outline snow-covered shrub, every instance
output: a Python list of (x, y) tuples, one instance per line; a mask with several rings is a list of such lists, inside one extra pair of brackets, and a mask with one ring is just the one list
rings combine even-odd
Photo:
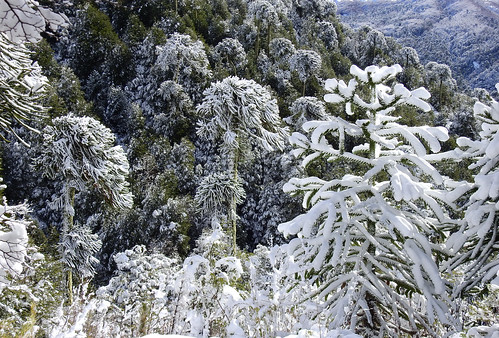
[[(97, 317), (93, 319), (93, 324), (96, 328), (109, 335), (128, 336), (134, 336), (143, 335), (150, 332), (159, 332), (170, 333), (175, 324), (175, 308), (173, 304), (176, 300), (174, 293), (174, 284), (179, 275), (179, 267), (177, 261), (160, 254), (148, 254), (144, 246), (137, 246), (131, 249), (115, 255), (114, 260), (117, 265), (116, 275), (111, 279), (107, 285), (100, 288), (96, 291), (97, 307)], [(99, 311), (100, 307), (105, 311)]]
[(1, 275), (0, 288), (0, 336), (10, 337), (17, 336), (38, 335), (42, 336), (48, 333), (53, 324), (53, 319), (56, 308), (63, 302), (63, 276), (61, 263), (49, 254), (41, 254), (42, 249), (33, 245), (33, 237), (40, 244), (48, 239), (43, 234), (34, 224), (30, 224), (24, 221), (31, 238), (23, 245), (23, 262), (17, 274)]
[(31, 223), (26, 218), (28, 211), (27, 205), (19, 205), (9, 206), (6, 201), (5, 197), (3, 197), (3, 203), (0, 207), (0, 291), (5, 284), (8, 284), (7, 276), (15, 276), (22, 272), (24, 260), (28, 243), (28, 237), (26, 227)]
[[(303, 204), (309, 211), (278, 227), (287, 236), (297, 235), (281, 249), (289, 259), (290, 283), (306, 283), (313, 289), (306, 295), (323, 309), (331, 328), (349, 328), (359, 333), (379, 335), (425, 330), (434, 335), (441, 327), (434, 322), (453, 326), (447, 295), (448, 285), (438, 267), (444, 253), (442, 226), (451, 222), (446, 212), (448, 205), (442, 204), (444, 192), (438, 188), (445, 180), (427, 160), (428, 150), (435, 153), (440, 151), (440, 142), (448, 139), (447, 130), (442, 127), (411, 127), (398, 124), (397, 110), (400, 106), (411, 105), (425, 111), (429, 110), (429, 92), (422, 88), (411, 91), (400, 84), (385, 85), (403, 69), (397, 65), (390, 67), (369, 66), (364, 70), (351, 66), (352, 79), (347, 83), (333, 79), (327, 80), (325, 101), (343, 105), (347, 117), (333, 116), (330, 120), (306, 122), (303, 127), (309, 136), (294, 132), (289, 141), (296, 147), (293, 154), (303, 158), (303, 167), (325, 160), (332, 163), (356, 163), (355, 170), (345, 174), (325, 173), (325, 178), (316, 177), (292, 178), (283, 189), (290, 193), (304, 193)], [(356, 144), (353, 148), (346, 148), (346, 141)], [(356, 122), (349, 122), (350, 117), (356, 118)]]

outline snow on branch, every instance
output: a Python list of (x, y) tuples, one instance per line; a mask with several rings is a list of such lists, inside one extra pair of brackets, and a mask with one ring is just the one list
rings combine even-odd
[(3, 0), (0, 3), (0, 32), (5, 33), (11, 41), (18, 42), (37, 42), (42, 39), (42, 34), (53, 34), (61, 27), (67, 26), (68, 22), (68, 18), (63, 14), (58, 14), (43, 6), (40, 6), (36, 0)]
[[(316, 290), (307, 296), (321, 303), (337, 328), (355, 329), (357, 333), (371, 331), (387, 334), (395, 327), (402, 327), (409, 332), (418, 332), (421, 324), (431, 334), (435, 334), (432, 327), (435, 320), (448, 325), (454, 325), (446, 292), (447, 283), (436, 262), (446, 256), (440, 229), (442, 225), (453, 223), (447, 212), (453, 205), (444, 203), (446, 192), (439, 189), (444, 179), (426, 158), (430, 152), (440, 152), (440, 142), (448, 140), (447, 129), (439, 127), (410, 127), (399, 124), (398, 107), (410, 105), (425, 111), (431, 107), (424, 101), (430, 96), (424, 87), (411, 91), (400, 84), (388, 85), (402, 69), (397, 65), (389, 67), (351, 67), (352, 80), (347, 83), (334, 79), (327, 80), (324, 101), (345, 106), (346, 118), (332, 115), (325, 120), (304, 122), (303, 129), (306, 134), (294, 133), (289, 140), (295, 148), (294, 154), (301, 158), (303, 167), (312, 167), (319, 177), (292, 178), (283, 188), (287, 193), (303, 193), (303, 205), (309, 211), (278, 227), (287, 236), (297, 236), (283, 247), (284, 257), (293, 261), (290, 279), (301, 275), (301, 283), (310, 283)], [(421, 300), (421, 307), (411, 306), (413, 299)], [(323, 161), (329, 162), (327, 171), (314, 169), (324, 167)], [(352, 122), (353, 111), (358, 119)]]

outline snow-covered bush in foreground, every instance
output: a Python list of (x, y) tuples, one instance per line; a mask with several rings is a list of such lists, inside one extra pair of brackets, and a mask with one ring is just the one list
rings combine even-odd
[[(440, 152), (440, 141), (448, 140), (447, 129), (440, 127), (410, 127), (398, 124), (397, 110), (398, 106), (409, 105), (427, 111), (431, 108), (425, 101), (430, 94), (423, 88), (410, 91), (401, 84), (387, 85), (402, 69), (399, 65), (389, 67), (369, 66), (364, 71), (355, 66), (351, 67), (352, 80), (347, 83), (334, 79), (326, 80), (326, 102), (343, 104), (347, 119), (334, 115), (329, 121), (309, 121), (302, 126), (309, 136), (294, 132), (290, 139), (296, 148), (294, 154), (303, 158), (304, 167), (324, 160), (341, 165), (350, 164), (353, 170), (345, 175), (338, 166), (336, 172), (325, 173), (325, 178), (314, 177), (292, 178), (283, 189), (291, 193), (304, 193), (303, 204), (309, 211), (278, 227), (287, 236), (297, 236), (281, 249), (288, 258), (290, 282), (297, 285), (304, 284), (311, 288), (308, 298), (317, 300), (317, 304), (329, 318), (331, 328), (347, 328), (366, 335), (386, 335), (426, 331), (434, 335), (444, 326), (453, 326), (447, 295), (447, 284), (439, 270), (438, 263), (443, 257), (442, 226), (450, 221), (441, 202), (445, 192), (436, 188), (445, 180), (426, 159), (428, 149), (432, 152)], [(348, 122), (349, 118), (356, 118), (356, 122)], [(356, 144), (352, 149), (346, 146), (352, 144)]]

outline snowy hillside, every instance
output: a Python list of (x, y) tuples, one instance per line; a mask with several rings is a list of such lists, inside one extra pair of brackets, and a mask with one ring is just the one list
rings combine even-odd
[(418, 52), (423, 63), (433, 61), (450, 64), (455, 77), (459, 79), (462, 85), (469, 84), (470, 88), (481, 87), (492, 90), (499, 73), (499, 0), (480, 1), (472, 0), (449, 0), (445, 1), (429, 0), (414, 1), (408, 0), (384, 1), (338, 1), (338, 13), (342, 20), (355, 28), (368, 25), (380, 30), (387, 35), (395, 37), (402, 44), (415, 48)]

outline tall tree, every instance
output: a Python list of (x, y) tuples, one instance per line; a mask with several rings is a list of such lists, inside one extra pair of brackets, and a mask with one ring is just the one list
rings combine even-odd
[[(114, 146), (115, 138), (111, 131), (96, 120), (89, 117), (76, 117), (71, 114), (54, 119), (51, 125), (44, 128), (40, 154), (35, 160), (35, 165), (43, 171), (44, 175), (50, 178), (63, 180), (63, 191), (58, 203), (64, 214), (62, 233), (61, 250), (63, 254), (63, 260), (68, 268), (68, 276), (70, 303), (72, 299), (72, 272), (76, 272), (85, 277), (93, 272), (92, 264), (94, 260), (90, 258), (98, 249), (98, 243), (91, 244), (86, 241), (94, 241), (98, 239), (74, 223), (74, 202), (76, 192), (83, 190), (85, 186), (89, 186), (97, 190), (102, 197), (113, 207), (121, 209), (130, 208), (133, 203), (132, 197), (126, 180), (129, 168), (128, 161), (121, 146)], [(80, 253), (73, 252), (76, 248)]]
[[(325, 101), (343, 105), (348, 118), (356, 118), (356, 122), (349, 122), (339, 116), (332, 116), (330, 120), (306, 122), (303, 127), (309, 136), (294, 132), (290, 139), (296, 155), (304, 158), (303, 165), (309, 167), (324, 160), (332, 163), (334, 171), (324, 173), (324, 178), (314, 177), (292, 178), (284, 188), (286, 192), (304, 193), (303, 204), (309, 211), (278, 227), (284, 235), (298, 235), (282, 248), (285, 254), (293, 260), (291, 272), (313, 287), (309, 296), (320, 300), (334, 328), (345, 327), (370, 336), (398, 335), (404, 333), (417, 334), (422, 328), (432, 335), (437, 334), (434, 323), (453, 324), (446, 298), (446, 283), (439, 271), (437, 263), (443, 254), (441, 225), (450, 221), (441, 202), (444, 193), (437, 188), (444, 180), (427, 159), (427, 151), (440, 152), (440, 141), (448, 140), (447, 129), (440, 127), (410, 127), (398, 124), (397, 108), (409, 104), (426, 111), (431, 108), (424, 100), (429, 98), (429, 93), (423, 88), (410, 91), (400, 84), (390, 87), (386, 85), (403, 69), (398, 65), (390, 67), (369, 66), (364, 71), (353, 65), (350, 71), (353, 78), (347, 83), (333, 79), (327, 80)], [(422, 306), (414, 306), (414, 299), (420, 299)]]
[[(268, 150), (284, 148), (284, 138), (286, 134), (286, 130), (280, 126), (281, 122), (278, 112), (278, 108), (276, 100), (272, 98), (269, 91), (252, 80), (239, 79), (238, 77), (229, 77), (221, 81), (216, 82), (204, 91), (204, 100), (197, 108), (201, 116), (197, 132), (201, 137), (215, 142), (222, 140), (221, 150), (231, 158), (231, 166), (228, 170), (232, 172), (233, 182), (239, 182), (238, 167), (239, 161), (245, 156), (244, 145), (249, 139), (256, 141), (259, 145)], [(237, 197), (233, 194), (229, 214), (232, 225), (233, 251), (237, 249), (236, 238), (236, 216)]]
[(290, 58), (290, 70), (297, 72), (298, 76), (300, 80), (303, 84), (302, 91), (302, 96), (305, 96), (306, 84), (307, 80), (313, 76), (318, 74), (322, 64), (322, 60), (319, 54), (312, 50), (299, 50)]

